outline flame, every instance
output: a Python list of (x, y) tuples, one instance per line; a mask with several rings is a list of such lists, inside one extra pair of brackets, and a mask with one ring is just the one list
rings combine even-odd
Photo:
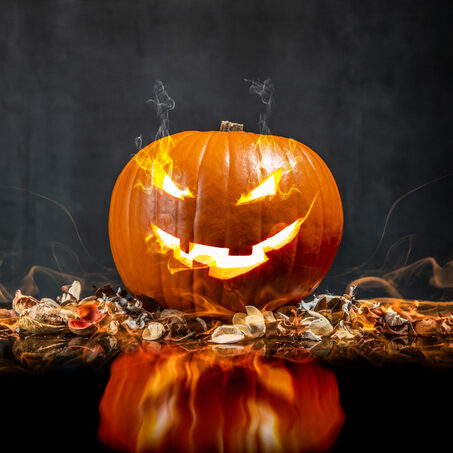
[(190, 352), (168, 345), (159, 350), (159, 344), (150, 344), (155, 350), (140, 349), (136, 353), (120, 356), (112, 365), (111, 376), (100, 404), (100, 419), (99, 438), (108, 446), (130, 452), (162, 452), (167, 451), (190, 452), (267, 452), (326, 451), (332, 446), (344, 422), (344, 415), (339, 401), (338, 388), (334, 374), (303, 354), (290, 361), (266, 358), (250, 350), (245, 354), (229, 357), (220, 355), (208, 347)]
[(269, 177), (258, 186), (247, 194), (243, 194), (237, 202), (236, 205), (246, 204), (251, 202), (260, 200), (268, 196), (272, 196), (276, 194), (282, 175), (283, 170), (280, 168), (269, 176)]
[(182, 199), (189, 197), (194, 197), (193, 193), (187, 188), (180, 189), (171, 178), (174, 167), (173, 161), (169, 155), (170, 151), (174, 146), (174, 141), (171, 136), (167, 136), (154, 142), (141, 150), (135, 157), (135, 162), (145, 173), (147, 177), (146, 179), (150, 180), (151, 184), (146, 184), (141, 181), (137, 185), (146, 192), (150, 192), (152, 187), (156, 187), (177, 198)]
[(181, 248), (180, 239), (166, 232), (155, 225), (151, 224), (153, 235), (149, 235), (146, 239), (147, 244), (154, 237), (164, 253), (168, 251), (173, 251), (173, 257), (188, 268), (194, 268), (194, 262), (209, 267), (209, 275), (215, 278), (222, 279), (230, 279), (248, 272), (264, 263), (269, 259), (265, 253), (279, 249), (290, 243), (297, 235), (302, 225), (309, 215), (318, 195), (316, 195), (313, 200), (305, 216), (298, 219), (291, 224), (267, 239), (253, 246), (251, 255), (229, 255), (229, 248), (224, 248), (194, 243), (189, 243), (189, 253), (184, 252)]

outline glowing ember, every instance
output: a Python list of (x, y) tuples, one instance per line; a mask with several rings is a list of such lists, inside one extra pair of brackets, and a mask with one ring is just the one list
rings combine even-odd
[(141, 349), (135, 353), (121, 356), (112, 364), (111, 377), (100, 404), (100, 439), (109, 446), (131, 452), (164, 452), (168, 451), (191, 452), (275, 452), (326, 451), (332, 446), (344, 422), (344, 416), (339, 400), (338, 388), (334, 374), (303, 355), (287, 361), (265, 358), (253, 352), (233, 357), (225, 357), (208, 348), (190, 352), (171, 346), (160, 348), (154, 343), (147, 351)]
[(145, 238), (148, 244), (154, 237), (164, 253), (168, 251), (173, 251), (173, 257), (188, 268), (193, 268), (194, 262), (209, 267), (209, 275), (219, 279), (230, 279), (246, 273), (262, 264), (268, 260), (266, 253), (274, 250), (278, 250), (291, 242), (297, 235), (303, 223), (307, 219), (316, 200), (317, 196), (315, 196), (305, 216), (298, 219), (291, 224), (267, 239), (253, 246), (251, 255), (229, 255), (229, 249), (194, 243), (189, 243), (189, 253), (184, 252), (181, 248), (180, 239), (166, 232), (155, 225), (151, 224), (153, 234)]

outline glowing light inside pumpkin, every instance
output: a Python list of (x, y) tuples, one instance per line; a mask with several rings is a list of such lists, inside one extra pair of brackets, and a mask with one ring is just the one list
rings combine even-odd
[(291, 242), (297, 235), (302, 225), (309, 215), (317, 198), (316, 194), (305, 216), (298, 219), (291, 224), (267, 239), (253, 246), (251, 255), (229, 255), (229, 248), (223, 248), (194, 243), (189, 243), (189, 253), (184, 252), (181, 248), (180, 239), (166, 232), (155, 225), (151, 224), (153, 234), (146, 238), (147, 243), (154, 237), (161, 248), (163, 252), (173, 251), (173, 257), (190, 269), (192, 268), (195, 262), (203, 265), (209, 268), (209, 275), (215, 278), (222, 279), (230, 279), (246, 273), (259, 266), (269, 259), (266, 255), (267, 252), (280, 249)]
[(272, 196), (276, 194), (282, 175), (282, 167), (269, 176), (266, 180), (257, 187), (248, 193), (241, 195), (240, 199), (235, 203), (238, 205), (250, 203), (254, 201), (260, 200), (268, 196)]

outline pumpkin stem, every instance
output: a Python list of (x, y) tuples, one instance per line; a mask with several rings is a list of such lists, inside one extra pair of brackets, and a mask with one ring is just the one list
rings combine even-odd
[(243, 131), (243, 124), (235, 123), (227, 121), (222, 121), (220, 125), (220, 126), (219, 130), (222, 131), (228, 132), (233, 131)]

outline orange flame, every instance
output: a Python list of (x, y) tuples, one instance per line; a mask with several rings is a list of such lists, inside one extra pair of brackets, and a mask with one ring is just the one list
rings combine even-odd
[(110, 379), (100, 404), (100, 422), (99, 434), (101, 441), (111, 447), (131, 452), (162, 452), (167, 451), (190, 452), (273, 452), (326, 451), (332, 446), (344, 422), (344, 415), (339, 401), (338, 388), (334, 374), (305, 356), (289, 361), (265, 358), (253, 352), (233, 357), (220, 356), (209, 347), (190, 352), (168, 345), (159, 352), (159, 344), (148, 344), (158, 349), (154, 352), (141, 349), (136, 353), (119, 357), (112, 366)]
[(141, 150), (134, 158), (136, 163), (145, 173), (152, 183), (146, 186), (142, 181), (138, 184), (143, 191), (147, 192), (151, 191), (153, 186), (160, 189), (176, 198), (183, 199), (189, 197), (195, 197), (188, 188), (181, 189), (175, 184), (171, 178), (174, 169), (174, 165), (169, 153), (174, 146), (174, 141), (171, 136), (167, 136), (154, 142)]

